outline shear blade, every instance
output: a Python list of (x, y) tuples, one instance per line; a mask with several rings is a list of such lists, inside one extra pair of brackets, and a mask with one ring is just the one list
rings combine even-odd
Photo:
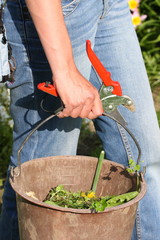
[(115, 110), (109, 113), (104, 113), (104, 115), (109, 116), (114, 120), (118, 122), (122, 125), (126, 126), (127, 124), (127, 123), (120, 113), (116, 108)]

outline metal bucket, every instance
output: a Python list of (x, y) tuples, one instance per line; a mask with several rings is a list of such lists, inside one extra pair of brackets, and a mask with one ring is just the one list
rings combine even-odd
[[(93, 213), (89, 210), (65, 208), (60, 207), (47, 204), (42, 202), (52, 187), (62, 184), (68, 189), (75, 191), (81, 190), (86, 191), (90, 189), (92, 184), (98, 158), (82, 156), (57, 156), (55, 157), (50, 157), (35, 159), (22, 164), (21, 167), (21, 175), (10, 178), (11, 184), (16, 193), (17, 197), (18, 216), (19, 220), (20, 238), (22, 240), (100, 240), (108, 239), (109, 240), (130, 240), (132, 234), (138, 202), (142, 199), (146, 191), (146, 184), (141, 174), (140, 192), (136, 198), (128, 202), (118, 206), (109, 208), (103, 212)], [(132, 174), (127, 172), (126, 168), (124, 166), (117, 163), (106, 160), (104, 160), (100, 178), (97, 187), (97, 195), (101, 196), (122, 194), (128, 192), (136, 190), (136, 177)], [(26, 193), (33, 191), (39, 200), (29, 197)], [(13, 171), (19, 170), (17, 166)]]

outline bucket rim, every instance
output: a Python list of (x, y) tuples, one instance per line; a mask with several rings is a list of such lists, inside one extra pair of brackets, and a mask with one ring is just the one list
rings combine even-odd
[[(46, 208), (58, 211), (65, 212), (84, 214), (89, 214), (93, 213), (93, 210), (89, 209), (80, 209), (68, 208), (57, 206), (42, 202), (43, 201), (37, 200), (31, 197), (19, 190), (14, 181), (13, 176), (10, 176), (9, 180), (12, 187), (16, 193), (17, 197), (19, 196), (32, 204), (45, 208)], [(142, 199), (146, 192), (146, 188), (147, 188), (143, 173), (140, 173), (140, 191), (138, 195), (133, 199), (128, 202), (122, 204), (117, 206), (106, 208), (104, 211), (100, 212), (95, 212), (98, 214), (102, 214), (108, 212), (115, 211), (124, 208), (126, 208), (134, 204), (139, 202)], [(31, 164), (33, 160), (34, 161), (40, 160), (45, 158), (46, 159), (52, 158), (56, 159), (61, 157), (62, 158), (80, 158), (85, 157), (85, 160), (93, 159), (97, 160), (98, 159), (96, 157), (84, 156), (77, 155), (79, 156), (54, 156), (41, 158), (33, 159), (24, 163), (20, 164), (22, 168), (29, 164)], [(106, 159), (102, 160), (105, 161), (107, 161), (112, 164), (116, 164), (121, 167), (123, 168), (127, 168), (125, 166), (116, 162), (111, 161)], [(16, 167), (15, 170), (19, 168), (17, 167)]]

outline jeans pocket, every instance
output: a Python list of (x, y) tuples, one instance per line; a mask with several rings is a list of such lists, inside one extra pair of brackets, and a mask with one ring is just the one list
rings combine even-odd
[(78, 6), (81, 0), (62, 0), (62, 8), (64, 17), (67, 17), (68, 16), (75, 11), (75, 10)]

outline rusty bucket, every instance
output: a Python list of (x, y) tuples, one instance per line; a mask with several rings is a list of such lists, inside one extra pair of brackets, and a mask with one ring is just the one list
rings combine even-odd
[[(21, 167), (21, 173), (17, 176), (10, 178), (11, 184), (16, 193), (20, 234), (20, 240), (92, 240), (102, 240), (106, 239), (111, 240), (130, 240), (132, 234), (138, 202), (142, 199), (146, 191), (146, 184), (142, 175), (140, 179), (140, 192), (136, 198), (119, 206), (108, 208), (103, 212), (93, 213), (87, 209), (78, 209), (66, 208), (50, 205), (42, 202), (51, 188), (63, 183), (65, 188), (74, 191), (80, 190), (85, 191), (91, 189), (93, 179), (98, 159), (93, 157), (79, 156), (58, 156), (54, 157), (50, 157), (35, 159), (22, 164)], [(114, 162), (106, 160), (104, 160), (100, 177), (97, 189), (97, 195), (101, 196), (112, 195), (117, 195), (136, 190), (136, 179), (134, 175), (128, 172), (124, 166)], [(36, 199), (28, 195), (29, 192), (34, 192)], [(19, 170), (18, 167), (13, 170)]]

